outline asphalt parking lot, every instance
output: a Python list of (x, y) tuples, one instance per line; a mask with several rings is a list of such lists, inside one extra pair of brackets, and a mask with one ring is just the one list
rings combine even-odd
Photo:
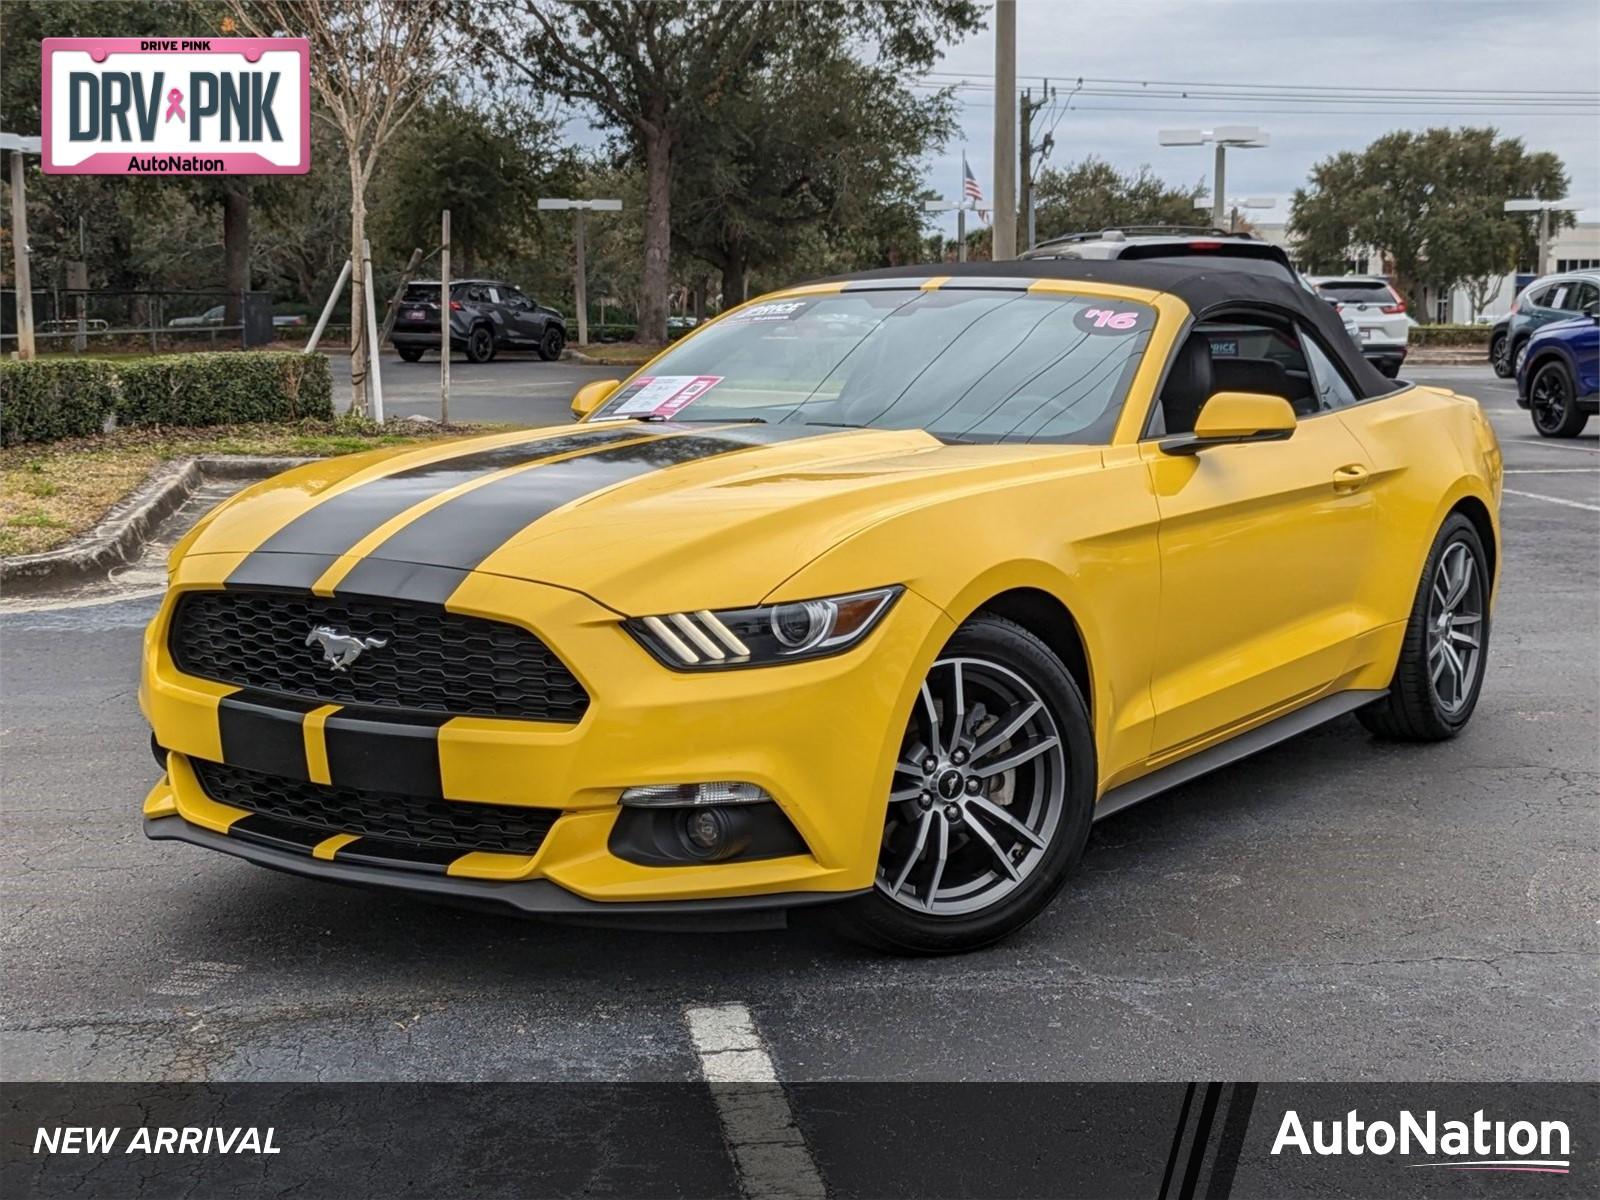
[[(3, 954), (6, 994), (0, 1037), (6, 1078), (83, 1080), (700, 1079), (709, 1055), (740, 1048), (785, 1080), (1076, 1080), (1145, 1079), (1586, 1080), (1599, 1073), (1596, 880), (1600, 878), (1600, 439), (1539, 440), (1505, 384), (1477, 366), (1418, 368), (1411, 377), (1478, 396), (1492, 415), (1506, 452), (1505, 561), (1485, 691), (1474, 722), (1459, 740), (1423, 748), (1376, 743), (1349, 717), (1097, 825), (1080, 874), (1054, 906), (1019, 937), (988, 951), (943, 961), (892, 960), (836, 943), (816, 932), (687, 935), (535, 925), (282, 876), (189, 846), (146, 842), (137, 807), (157, 774), (134, 698), (140, 631), (157, 606), (147, 587), (0, 614)], [(608, 370), (511, 361), (455, 369), (456, 416), (488, 420), (557, 420), (577, 383)], [(387, 368), (391, 412), (426, 411), (438, 363)]]

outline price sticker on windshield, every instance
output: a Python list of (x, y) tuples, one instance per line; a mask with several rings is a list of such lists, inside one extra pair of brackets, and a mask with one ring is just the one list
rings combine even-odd
[(1141, 326), (1143, 314), (1138, 311), (1103, 307), (1090, 307), (1077, 313), (1074, 320), (1078, 329), (1089, 334), (1125, 334), (1137, 331)]
[(689, 404), (700, 398), (723, 380), (721, 376), (673, 376), (643, 377), (632, 382), (625, 400), (608, 415), (617, 416), (652, 416), (662, 419), (669, 419)]

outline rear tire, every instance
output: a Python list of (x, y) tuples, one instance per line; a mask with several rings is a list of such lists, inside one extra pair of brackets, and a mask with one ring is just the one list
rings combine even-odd
[(836, 926), (848, 936), (897, 953), (929, 955), (970, 951), (1003, 939), (1035, 918), (1060, 890), (1083, 852), (1095, 804), (1097, 772), (1093, 732), (1083, 695), (1063, 665), (1039, 638), (1015, 623), (980, 612), (958, 630), (931, 669), (904, 736), (887, 812), (877, 880), (871, 892), (828, 910)]
[(396, 348), (399, 355), (402, 360), (409, 363), (414, 363), (420, 361), (424, 353), (423, 349), (419, 347), (405, 346), (400, 346)]
[(487, 326), (477, 325), (470, 331), (466, 342), (465, 353), (469, 361), (480, 364), (489, 362), (494, 356), (495, 350), (493, 335)]
[(565, 344), (565, 334), (559, 327), (552, 326), (547, 328), (541, 339), (538, 351), (541, 359), (545, 361), (554, 361), (560, 358)]
[(1574, 384), (1564, 364), (1557, 359), (1539, 366), (1528, 388), (1530, 414), (1537, 433), (1548, 438), (1571, 438), (1579, 435), (1587, 423), (1588, 415), (1578, 407)]
[(1490, 630), (1488, 599), (1492, 587), (1484, 547), (1473, 523), (1460, 513), (1452, 513), (1443, 524), (1428, 555), (1409, 617), (1395, 674), (1387, 697), (1357, 711), (1358, 718), (1370, 732), (1387, 739), (1424, 742), (1453, 738), (1469, 721), (1477, 703), (1485, 672)]

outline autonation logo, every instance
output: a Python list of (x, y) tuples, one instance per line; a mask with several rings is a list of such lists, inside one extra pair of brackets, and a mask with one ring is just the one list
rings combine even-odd
[(1422, 1155), (1441, 1160), (1407, 1164), (1411, 1167), (1558, 1174), (1570, 1172), (1570, 1131), (1565, 1121), (1506, 1121), (1488, 1119), (1482, 1109), (1473, 1113), (1470, 1121), (1441, 1119), (1432, 1109), (1419, 1116), (1402, 1108), (1396, 1120), (1364, 1121), (1354, 1108), (1338, 1120), (1311, 1120), (1309, 1131), (1296, 1110), (1285, 1111), (1271, 1153), (1276, 1156), (1292, 1150), (1308, 1156)]

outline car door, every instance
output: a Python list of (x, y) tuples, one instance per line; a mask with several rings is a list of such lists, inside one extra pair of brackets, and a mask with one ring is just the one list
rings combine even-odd
[(543, 334), (546, 317), (533, 300), (528, 299), (519, 289), (503, 287), (499, 289), (505, 308), (509, 329), (519, 345), (534, 347), (538, 345)]
[(1165, 455), (1154, 437), (1141, 445), (1158, 503), (1162, 592), (1152, 675), (1154, 766), (1316, 697), (1343, 674), (1364, 621), (1351, 615), (1359, 583), (1352, 574), (1375, 530), (1374, 507), (1365, 486), (1372, 468), (1361, 445), (1337, 417), (1309, 365), (1293, 324), (1275, 316), (1254, 320), (1247, 314), (1222, 322), (1200, 323), (1190, 336), (1215, 349), (1212, 393), (1223, 390), (1271, 392), (1291, 401), (1299, 420), (1291, 437), (1278, 442), (1216, 446), (1191, 455)]

